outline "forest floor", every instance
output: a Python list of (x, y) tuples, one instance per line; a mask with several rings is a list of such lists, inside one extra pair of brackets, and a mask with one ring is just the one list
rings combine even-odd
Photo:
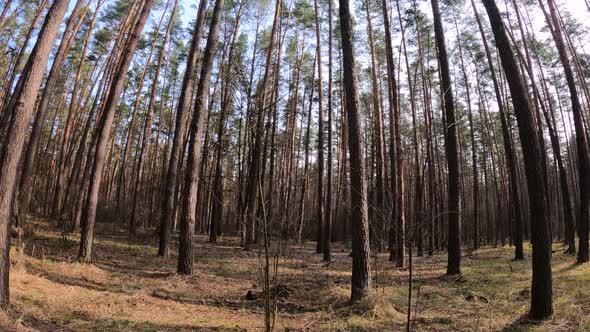
[[(191, 276), (176, 275), (176, 238), (170, 258), (157, 258), (157, 238), (151, 229), (130, 240), (125, 229), (108, 224), (98, 224), (94, 244), (94, 264), (80, 264), (75, 261), (78, 237), (63, 234), (46, 221), (34, 219), (29, 226), (21, 243), (13, 242), (10, 277), (11, 309), (0, 314), (0, 331), (257, 331), (263, 329), (263, 300), (261, 296), (261, 256), (258, 248), (248, 252), (241, 250), (238, 238), (224, 237), (215, 245), (208, 243), (204, 236), (197, 236), (195, 247), (195, 274)], [(553, 264), (555, 314), (552, 319), (541, 323), (528, 322), (522, 318), (529, 306), (531, 265), (530, 247), (524, 261), (511, 261), (512, 248), (485, 248), (475, 251), (463, 250), (462, 276), (445, 277), (446, 255), (443, 251), (431, 257), (414, 257), (414, 271), (412, 325), (415, 331), (590, 331), (590, 264), (575, 266), (575, 258), (562, 254), (562, 245), (556, 243)], [(397, 331), (405, 329), (408, 288), (408, 270), (393, 269), (385, 254), (372, 257), (372, 270), (375, 289), (369, 301), (352, 306), (347, 303), (350, 290), (351, 259), (348, 248), (341, 244), (334, 244), (334, 262), (327, 264), (314, 251), (314, 242), (302, 246), (290, 245), (279, 260), (278, 279), (280, 297), (275, 330), (284, 331), (302, 330), (321, 331)], [(249, 290), (255, 299), (245, 299)]]

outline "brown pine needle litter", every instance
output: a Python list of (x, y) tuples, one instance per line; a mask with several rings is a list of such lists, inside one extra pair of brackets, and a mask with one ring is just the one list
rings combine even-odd
[[(10, 275), (11, 308), (0, 314), (0, 331), (258, 331), (264, 328), (264, 309), (257, 248), (249, 252), (241, 251), (238, 238), (226, 237), (213, 246), (203, 235), (196, 238), (195, 274), (191, 276), (176, 275), (176, 241), (170, 258), (157, 258), (157, 239), (151, 236), (152, 230), (146, 231), (131, 241), (122, 229), (100, 223), (95, 241), (94, 264), (76, 263), (77, 236), (65, 240), (61, 232), (45, 221), (35, 219), (19, 245), (14, 241), (11, 253), (12, 267)], [(525, 261), (511, 261), (512, 248), (482, 248), (463, 257), (463, 274), (459, 277), (445, 277), (446, 254), (441, 252), (432, 257), (415, 257), (412, 310), (412, 328), (416, 331), (590, 331), (590, 265), (574, 265), (574, 258), (561, 254), (561, 244), (555, 244), (557, 250), (553, 257), (555, 313), (552, 319), (541, 323), (527, 321), (524, 317), (528, 309), (530, 294), (530, 247)], [(271, 292), (278, 295), (276, 331), (377, 331), (406, 329), (408, 270), (394, 269), (384, 253), (373, 270), (374, 290), (367, 300), (351, 305), (348, 301), (350, 289), (350, 265), (349, 248), (342, 244), (335, 244), (334, 263), (326, 264), (314, 252), (315, 244), (309, 243), (304, 246), (290, 245), (279, 260), (278, 279)]]

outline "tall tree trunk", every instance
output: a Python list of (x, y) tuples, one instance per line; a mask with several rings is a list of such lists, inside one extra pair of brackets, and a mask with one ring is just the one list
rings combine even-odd
[(213, 64), (218, 41), (218, 35), (224, 0), (216, 0), (206, 45), (203, 56), (200, 77), (196, 92), (196, 98), (194, 104), (194, 114), (191, 120), (186, 172), (184, 178), (184, 191), (182, 201), (182, 208), (180, 220), (180, 241), (178, 263), (178, 272), (182, 274), (191, 275), (193, 272), (193, 263), (194, 259), (192, 249), (192, 245), (196, 215), (195, 207), (198, 191), (198, 182), (201, 151), (201, 142), (206, 111), (206, 100), (209, 90)]
[(215, 173), (213, 183), (214, 196), (210, 235), (210, 242), (216, 243), (218, 228), (223, 219), (224, 196), (223, 183), (223, 165), (222, 158), (226, 147), (224, 137), (226, 125), (229, 109), (233, 102), (232, 93), (232, 87), (233, 81), (232, 77), (233, 59), (233, 55), (235, 50), (240, 24), (243, 6), (243, 1), (240, 1), (234, 25), (227, 63), (221, 65), (225, 66), (223, 73), (223, 84), (221, 100), (221, 108), (219, 116), (219, 122), (217, 132), (217, 140), (215, 166)]
[(20, 88), (12, 96), (5, 111), (12, 114), (0, 155), (0, 306), (5, 307), (9, 304), (9, 296), (10, 236), (9, 228), (11, 211), (10, 210), (15, 186), (18, 163), (22, 154), (22, 146), (24, 142), (28, 125), (34, 110), (35, 104), (52, 45), (70, 0), (56, 0), (50, 8), (22, 74), (17, 84)]
[[(64, 136), (60, 153), (60, 158), (59, 167), (57, 171), (56, 187), (52, 211), (53, 215), (61, 216), (62, 208), (62, 194), (65, 178), (67, 177), (66, 173), (70, 158), (68, 151), (70, 137), (70, 132), (72, 128), (72, 117), (77, 113), (81, 106), (80, 104), (75, 102), (77, 94), (79, 89), (81, 77), (85, 63), (87, 51), (90, 43), (93, 30), (98, 16), (99, 10), (105, 0), (100, 0), (97, 3), (84, 44), (77, 71), (74, 86), (71, 95), (70, 103), (68, 111), (68, 120), (64, 129)], [(79, 21), (83, 20), (84, 13)], [(87, 11), (89, 6), (88, 4), (85, 11)], [(80, 99), (83, 98), (84, 90)], [(71, 124), (68, 127), (68, 122)]]
[(251, 153), (251, 163), (248, 178), (246, 192), (246, 204), (247, 218), (246, 229), (245, 250), (249, 250), (253, 240), (253, 232), (257, 214), (256, 210), (259, 176), (261, 157), (262, 139), (264, 128), (264, 118), (266, 103), (267, 87), (270, 75), (270, 70), (272, 66), (272, 62), (276, 33), (280, 16), (281, 4), (281, 0), (276, 0), (274, 20), (271, 31), (263, 79), (260, 85), (260, 94), (258, 98), (258, 107), (257, 121), (254, 136), (254, 144)]
[(374, 113), (373, 115), (375, 135), (376, 174), (375, 185), (375, 193), (376, 203), (374, 217), (371, 222), (375, 223), (369, 228), (373, 230), (374, 239), (373, 243), (377, 245), (377, 249), (381, 252), (383, 231), (383, 220), (385, 201), (384, 170), (385, 166), (384, 159), (385, 154), (383, 145), (384, 139), (383, 135), (382, 114), (380, 100), (379, 87), (377, 77), (377, 67), (374, 44), (372, 23), (370, 14), (369, 1), (365, 1), (367, 20), (367, 26), (371, 56), (371, 68), (372, 96)]
[(533, 250), (533, 273), (531, 291), (531, 306), (529, 315), (535, 319), (542, 319), (550, 317), (552, 313), (552, 300), (551, 241), (549, 221), (547, 217), (546, 192), (545, 184), (542, 177), (542, 158), (535, 126), (533, 120), (533, 114), (528, 101), (522, 79), (502, 21), (501, 15), (494, 0), (482, 0), (487, 11), (495, 38), (498, 50), (511, 93), (518, 124), (524, 157), (530, 205), (530, 213), (532, 225), (531, 230)]
[(199, 8), (188, 55), (187, 62), (176, 112), (175, 127), (174, 135), (166, 177), (162, 205), (159, 234), (160, 235), (158, 256), (167, 256), (171, 230), (175, 213), (176, 190), (179, 174), (179, 166), (181, 163), (181, 155), (184, 149), (183, 141), (186, 133), (188, 118), (188, 114), (191, 103), (192, 91), (194, 85), (196, 74), (196, 64), (199, 47), (205, 21), (206, 8), (207, 0), (201, 0), (199, 4)]
[(412, 80), (411, 71), (406, 45), (405, 29), (398, 0), (396, 4), (399, 19), (402, 38), (402, 51), (403, 49), (407, 77), (408, 87), (410, 94), (410, 103), (412, 115), (412, 134), (414, 150), (414, 169), (415, 173), (414, 200), (414, 209), (413, 224), (411, 242), (415, 242), (414, 238), (417, 237), (417, 256), (423, 256), (423, 228), (422, 226), (423, 220), (422, 216), (423, 212), (423, 189), (420, 160), (420, 145), (418, 139), (418, 128), (416, 114), (415, 88)]
[(329, 48), (328, 55), (328, 124), (328, 153), (327, 158), (328, 162), (327, 169), (327, 187), (325, 213), (324, 224), (324, 240), (323, 250), (324, 248), (323, 260), (327, 262), (331, 261), (331, 244), (332, 232), (331, 228), (332, 220), (332, 171), (333, 167), (332, 154), (332, 120), (333, 96), (332, 92), (333, 86), (333, 74), (332, 70), (333, 64), (332, 59), (333, 37), (332, 12), (332, 0), (328, 0), (328, 32), (329, 36), (328, 47)]
[(438, 0), (431, 0), (434, 19), (434, 28), (441, 74), (441, 87), (443, 96), (446, 124), (445, 148), (446, 152), (448, 172), (448, 248), (448, 257), (447, 274), (450, 275), (460, 274), (461, 252), (460, 243), (461, 239), (460, 234), (461, 230), (460, 219), (461, 213), (460, 190), (460, 180), (458, 154), (457, 129), (457, 122), (455, 114), (453, 95), (451, 84), (451, 80), (443, 27)]
[[(136, 230), (137, 208), (137, 204), (140, 181), (143, 173), (143, 162), (148, 143), (151, 136), (152, 114), (155, 106), (157, 89), (162, 63), (164, 59), (165, 50), (165, 46), (168, 40), (173, 25), (178, 4), (178, 0), (175, 0), (167, 26), (163, 41), (159, 52), (158, 59), (154, 76), (154, 81), (151, 88), (148, 107), (146, 112), (142, 138), (139, 149), (140, 149), (134, 171), (132, 191), (132, 204), (131, 217), (129, 221), (129, 230), (131, 234), (135, 234)], [(125, 171), (123, 168), (121, 172)]]
[(26, 149), (24, 161), (22, 168), (20, 184), (21, 200), (18, 205), (23, 212), (27, 210), (30, 203), (32, 191), (31, 181), (32, 177), (32, 173), (35, 166), (35, 159), (42, 128), (45, 120), (50, 100), (53, 95), (53, 92), (62, 69), (62, 65), (71, 46), (69, 41), (73, 33), (76, 21), (76, 17), (82, 8), (83, 0), (77, 0), (76, 4), (68, 20), (57, 52), (53, 59), (52, 66), (39, 102), (28, 144)]
[(351, 199), (351, 216), (353, 228), (352, 250), (353, 262), (352, 266), (351, 297), (352, 303), (367, 297), (371, 287), (370, 248), (369, 244), (368, 223), (367, 189), (365, 179), (365, 168), (363, 160), (361, 117), (359, 105), (358, 84), (356, 74), (356, 65), (354, 52), (352, 19), (348, 0), (339, 0), (340, 27), (342, 40), (343, 66), (347, 116), (348, 120), (348, 135), (350, 159)]
[(323, 251), (324, 208), (324, 193), (323, 189), (324, 181), (324, 136), (323, 113), (323, 90), (322, 67), (321, 38), (321, 32), (319, 18), (318, 0), (314, 0), (315, 18), (317, 63), (318, 73), (318, 144), (317, 169), (318, 173), (317, 184), (316, 220), (317, 226), (316, 249), (316, 253), (322, 253)]
[[(167, 6), (162, 15), (156, 28), (156, 36), (153, 38), (145, 64), (137, 85), (134, 102), (132, 108), (132, 114), (129, 123), (121, 160), (121, 170), (117, 179), (116, 208), (117, 217), (119, 221), (124, 222), (127, 220), (126, 187), (129, 170), (129, 162), (131, 150), (133, 146), (135, 131), (135, 125), (137, 117), (143, 98), (142, 94), (146, 76), (149, 70), (153, 55), (160, 35), (160, 30), (167, 10)], [(134, 227), (130, 222), (129, 229), (131, 234), (135, 233)], [(165, 4), (168, 6), (169, 2)]]
[(390, 222), (388, 238), (388, 245), (390, 253), (389, 261), (393, 261), (395, 259), (397, 267), (403, 267), (405, 258), (405, 228), (404, 197), (404, 188), (402, 176), (401, 177), (403, 164), (401, 145), (401, 136), (399, 120), (400, 116), (397, 91), (397, 85), (395, 75), (395, 63), (393, 57), (393, 51), (389, 14), (386, 0), (382, 0), (382, 9), (385, 32), (388, 79), (389, 113), (390, 138), (391, 146), (389, 152), (390, 166), (391, 170), (390, 174), (391, 190), (391, 207)]
[[(547, 24), (553, 27), (551, 30), (559, 55), (566, 79), (572, 102), (572, 109), (576, 138), (576, 143), (578, 159), (578, 175), (580, 206), (578, 215), (579, 235), (578, 263), (585, 263), (589, 261), (590, 202), (590, 157), (588, 153), (588, 142), (584, 128), (584, 124), (582, 110), (578, 94), (575, 80), (561, 30), (561, 24), (556, 13), (556, 3), (552, 0), (547, 0), (549, 6), (550, 16), (543, 10), (546, 16)], [(540, 1), (541, 7), (544, 4)]]
[(82, 232), (78, 257), (81, 262), (90, 262), (92, 259), (92, 248), (100, 184), (102, 179), (103, 171), (110, 135), (112, 125), (119, 98), (123, 89), (128, 69), (141, 34), (155, 0), (146, 0), (123, 51), (122, 57), (114, 77), (106, 99), (102, 116), (98, 122), (95, 134), (96, 138), (96, 149), (91, 173), (89, 175), (90, 179), (86, 201), (83, 207), (82, 214)]
[[(475, 250), (479, 249), (479, 178), (478, 171), (477, 150), (475, 142), (475, 131), (473, 121), (473, 115), (469, 82), (466, 68), (463, 55), (463, 47), (462, 42), (459, 38), (458, 43), (462, 75), (465, 86), (465, 93), (467, 105), (470, 134), (471, 151), (473, 174), (473, 215), (472, 219), (473, 229), (473, 247)], [(458, 28), (457, 19), (455, 15), (455, 26), (458, 36), (460, 36), (460, 32)]]
[(514, 219), (513, 225), (515, 229), (514, 235), (515, 253), (515, 259), (520, 260), (524, 259), (523, 242), (523, 223), (521, 215), (520, 199), (518, 190), (517, 159), (510, 132), (507, 113), (505, 107), (491, 54), (478, 11), (473, 0), (470, 0), (478, 26), (484, 47), (488, 64), (494, 87), (495, 94), (499, 110), (505, 156), (509, 175), (510, 197), (509, 201), (511, 206), (510, 210)]

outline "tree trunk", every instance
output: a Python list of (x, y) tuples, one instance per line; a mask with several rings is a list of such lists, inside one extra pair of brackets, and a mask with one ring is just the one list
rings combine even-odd
[(194, 232), (194, 228), (196, 216), (195, 208), (198, 191), (198, 181), (201, 152), (201, 142), (206, 111), (206, 100), (209, 90), (213, 64), (218, 41), (218, 36), (220, 21), (224, 0), (216, 0), (208, 36), (206, 47), (204, 51), (200, 77), (196, 93), (196, 98), (194, 104), (194, 115), (191, 122), (187, 161), (187, 167), (184, 179), (184, 191), (182, 201), (182, 208), (180, 220), (180, 241), (178, 263), (178, 272), (182, 274), (191, 275), (193, 272), (193, 263), (194, 259), (192, 249), (192, 244)]
[(127, 42), (123, 51), (122, 57), (114, 77), (105, 102), (102, 116), (98, 122), (95, 134), (96, 138), (96, 149), (88, 188), (88, 192), (82, 212), (82, 232), (78, 257), (81, 262), (91, 262), (92, 258), (92, 248), (96, 215), (96, 211), (98, 203), (99, 189), (103, 171), (113, 121), (119, 98), (123, 89), (129, 65), (143, 29), (155, 0), (146, 0), (146, 2), (141, 10), (139, 17)]
[(488, 64), (494, 87), (497, 102), (499, 110), (506, 162), (508, 170), (509, 176), (510, 196), (509, 201), (511, 206), (510, 211), (512, 212), (514, 220), (513, 225), (515, 229), (514, 235), (515, 253), (515, 259), (520, 260), (524, 259), (523, 244), (523, 223), (521, 215), (520, 198), (519, 199), (517, 168), (517, 159), (510, 133), (508, 118), (498, 80), (496, 74), (495, 69), (486, 37), (483, 28), (480, 17), (473, 0), (471, 0), (472, 6), (484, 47)]
[(332, 13), (332, 0), (328, 0), (328, 26), (329, 42), (328, 46), (329, 50), (328, 55), (328, 134), (328, 153), (327, 158), (328, 162), (327, 169), (327, 187), (325, 213), (323, 239), (324, 243), (323, 247), (324, 251), (323, 256), (323, 260), (327, 262), (331, 261), (331, 244), (332, 232), (331, 228), (332, 220), (332, 171), (333, 167), (332, 154), (332, 119), (333, 97), (332, 93), (333, 85), (332, 58), (333, 36)]
[(578, 159), (578, 181), (580, 190), (579, 194), (580, 198), (580, 209), (578, 214), (579, 236), (578, 263), (585, 263), (589, 261), (590, 200), (590, 157), (588, 153), (588, 143), (584, 126), (582, 110), (578, 94), (575, 80), (561, 30), (561, 26), (556, 13), (556, 5), (553, 0), (547, 0), (550, 12), (550, 18), (543, 7), (542, 1), (540, 3), (546, 16), (547, 24), (554, 27), (551, 30), (559, 55), (564, 71), (572, 102), (572, 109), (576, 138), (576, 143)]
[(445, 148), (446, 152), (448, 172), (448, 252), (448, 256), (447, 275), (461, 274), (460, 266), (461, 260), (460, 235), (461, 229), (460, 220), (461, 214), (460, 191), (460, 180), (458, 154), (457, 129), (457, 121), (455, 115), (454, 103), (449, 66), (445, 42), (444, 31), (441, 18), (438, 0), (431, 0), (434, 20), (435, 35), (441, 74), (441, 87), (443, 96), (446, 124)]
[[(142, 167), (146, 149), (151, 135), (152, 115), (155, 105), (156, 99), (156, 95), (160, 73), (165, 51), (165, 46), (169, 37), (175, 17), (176, 11), (178, 4), (178, 0), (175, 0), (167, 26), (163, 41), (159, 52), (158, 59), (154, 76), (154, 81), (151, 88), (148, 107), (146, 111), (146, 116), (144, 125), (142, 138), (139, 149), (140, 149), (136, 164), (135, 165), (132, 190), (132, 204), (131, 217), (129, 221), (129, 228), (130, 234), (135, 234), (136, 230), (137, 208), (137, 204), (140, 181), (143, 173), (143, 167)], [(122, 169), (122, 173), (126, 170)], [(165, 13), (167, 8), (165, 8)]]
[(533, 120), (533, 114), (528, 101), (522, 79), (497, 6), (494, 0), (482, 0), (488, 13), (494, 34), (498, 50), (510, 89), (517, 119), (524, 156), (530, 206), (530, 213), (532, 225), (531, 230), (533, 250), (533, 274), (531, 290), (531, 306), (529, 315), (534, 319), (542, 319), (550, 317), (552, 313), (551, 238), (545, 198), (545, 184), (542, 177), (542, 158), (535, 126)]
[(34, 109), (39, 89), (47, 64), (50, 51), (70, 0), (55, 0), (48, 12), (43, 25), (17, 85), (21, 88), (13, 94), (8, 104), (6, 111), (12, 114), (0, 155), (0, 296), (0, 306), (5, 307), (9, 304), (9, 274), (10, 260), (9, 256), (10, 248), (10, 235), (9, 228), (11, 211), (10, 210), (13, 196), (18, 164), (22, 153), (22, 146), (24, 142), (29, 122)]
[(344, 82), (346, 97), (346, 106), (348, 122), (348, 135), (350, 159), (351, 199), (351, 216), (353, 228), (352, 251), (353, 256), (351, 290), (351, 301), (356, 302), (366, 297), (371, 289), (371, 270), (369, 262), (370, 254), (368, 223), (367, 189), (365, 179), (365, 168), (363, 160), (361, 117), (359, 105), (358, 84), (356, 74), (356, 67), (353, 40), (353, 25), (348, 0), (339, 0), (340, 5), (339, 12), (342, 43)]
[[(473, 247), (475, 250), (479, 249), (479, 177), (478, 172), (477, 149), (475, 141), (475, 131), (473, 121), (473, 113), (472, 108), (469, 82), (466, 68), (463, 56), (463, 48), (461, 40), (458, 40), (458, 44), (462, 74), (465, 87), (465, 92), (467, 104), (469, 128), (470, 128), (470, 137), (473, 174), (473, 215), (472, 219), (473, 235)], [(460, 36), (456, 16), (455, 18), (455, 26), (457, 31), (457, 35)]]
[(384, 139), (383, 135), (382, 116), (380, 101), (379, 87), (377, 77), (377, 67), (375, 53), (373, 34), (373, 30), (369, 7), (369, 1), (365, 1), (367, 20), (367, 26), (371, 58), (371, 70), (372, 92), (373, 107), (374, 111), (373, 117), (374, 123), (376, 166), (375, 193), (376, 203), (374, 209), (374, 215), (372, 228), (374, 239), (373, 243), (377, 245), (377, 250), (381, 252), (383, 231), (383, 219), (385, 203), (384, 169), (385, 167), (384, 156), (385, 154), (383, 145)]
[(219, 116), (219, 121), (217, 133), (217, 141), (215, 165), (215, 174), (213, 182), (214, 197), (210, 235), (210, 242), (216, 242), (218, 228), (223, 219), (224, 194), (223, 187), (223, 164), (222, 160), (225, 149), (225, 143), (224, 138), (226, 123), (230, 106), (233, 100), (231, 95), (233, 78), (232, 79), (233, 57), (237, 40), (243, 6), (243, 1), (240, 1), (239, 7), (234, 25), (227, 63), (223, 64), (225, 67), (223, 73), (224, 75), (221, 102), (221, 108)]
[(160, 238), (158, 256), (167, 256), (171, 230), (175, 212), (176, 191), (179, 174), (179, 166), (181, 163), (181, 155), (184, 149), (183, 141), (186, 133), (188, 118), (188, 114), (191, 103), (192, 91), (194, 85), (196, 74), (196, 64), (199, 47), (205, 21), (206, 8), (207, 0), (201, 0), (199, 4), (199, 8), (188, 55), (186, 69), (184, 75), (176, 113), (175, 126), (176, 126), (170, 154), (170, 158), (166, 176), (159, 230)]
[(391, 146), (389, 150), (391, 186), (391, 210), (388, 240), (388, 245), (390, 253), (389, 261), (396, 260), (396, 267), (403, 267), (405, 258), (405, 225), (404, 202), (404, 191), (403, 180), (401, 175), (403, 163), (401, 149), (401, 136), (399, 122), (399, 110), (397, 85), (395, 75), (395, 65), (393, 57), (393, 49), (391, 39), (389, 14), (386, 0), (382, 0), (382, 9), (385, 32), (388, 80), (390, 142)]
[(245, 250), (249, 250), (253, 240), (253, 232), (257, 214), (256, 210), (259, 175), (261, 159), (262, 138), (264, 129), (264, 118), (266, 103), (267, 87), (270, 74), (270, 70), (272, 66), (272, 58), (275, 41), (275, 37), (280, 15), (281, 5), (281, 1), (277, 0), (275, 7), (275, 14), (270, 36), (265, 68), (264, 76), (260, 85), (260, 95), (258, 101), (258, 110), (253, 149), (251, 152), (251, 163), (248, 178), (246, 192), (246, 210), (248, 214), (247, 218), (246, 229)]
[(35, 165), (36, 154), (42, 128), (45, 121), (47, 110), (58, 78), (61, 72), (63, 63), (71, 45), (69, 41), (72, 36), (76, 17), (82, 7), (84, 0), (78, 0), (67, 22), (65, 30), (56, 54), (53, 59), (52, 66), (39, 102), (28, 144), (26, 149), (24, 161), (22, 168), (20, 184), (21, 200), (18, 204), (23, 213), (27, 210), (30, 203), (32, 191), (31, 183), (32, 175)]
[(317, 168), (318, 172), (317, 185), (316, 218), (317, 229), (316, 246), (316, 253), (323, 253), (323, 239), (324, 217), (324, 196), (323, 192), (324, 178), (324, 151), (323, 106), (323, 90), (322, 69), (321, 36), (319, 19), (318, 0), (314, 0), (315, 15), (316, 41), (317, 62), (318, 74), (318, 145)]

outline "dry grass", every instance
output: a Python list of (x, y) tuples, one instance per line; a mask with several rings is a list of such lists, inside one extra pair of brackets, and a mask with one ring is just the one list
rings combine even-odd
[[(176, 255), (166, 258), (156, 258), (157, 242), (152, 230), (129, 240), (124, 230), (103, 224), (99, 225), (95, 242), (95, 263), (90, 265), (76, 263), (77, 238), (64, 236), (44, 221), (35, 221), (31, 228), (35, 230), (11, 253), (13, 266), (10, 277), (12, 305), (10, 311), (0, 313), (0, 331), (255, 331), (263, 328), (263, 304), (261, 299), (250, 301), (245, 298), (247, 291), (260, 292), (260, 258), (258, 250), (243, 252), (236, 238), (225, 238), (216, 245), (208, 244), (205, 237), (197, 237), (195, 275), (188, 277), (175, 274)], [(535, 324), (520, 319), (529, 307), (531, 257), (522, 262), (511, 261), (511, 248), (488, 248), (464, 254), (462, 277), (444, 277), (446, 258), (444, 252), (431, 257), (416, 258), (413, 311), (413, 330), (421, 331), (590, 331), (590, 265), (574, 266), (574, 258), (561, 254), (561, 245), (556, 244), (554, 258), (554, 282), (555, 314), (552, 320)], [(326, 265), (314, 251), (313, 243), (301, 247), (290, 244), (279, 261), (278, 282), (289, 290), (288, 296), (281, 298), (278, 305), (277, 330), (305, 330), (376, 331), (404, 329), (407, 303), (407, 270), (394, 269), (387, 261), (384, 254), (372, 258), (375, 290), (370, 298), (352, 306), (348, 304), (351, 259), (345, 246), (336, 244), (334, 262)]]

